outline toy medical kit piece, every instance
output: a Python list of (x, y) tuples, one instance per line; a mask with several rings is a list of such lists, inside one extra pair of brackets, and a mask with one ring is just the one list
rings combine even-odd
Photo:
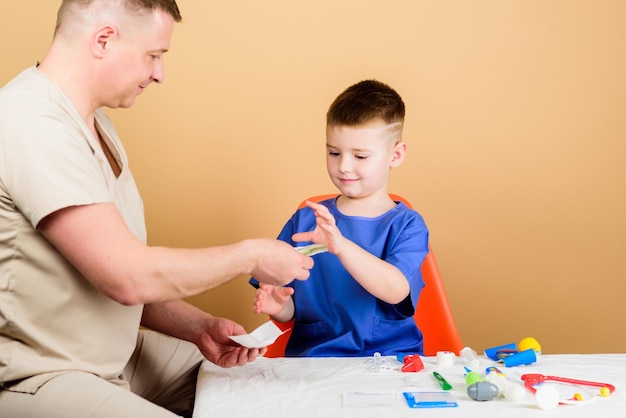
[(523, 387), (519, 384), (511, 381), (506, 381), (508, 382), (505, 388), (503, 395), (505, 399), (512, 401), (519, 401), (524, 398), (526, 393)]
[(468, 366), (473, 367), (478, 367), (480, 363), (477, 354), (475, 350), (474, 350), (469, 347), (464, 347), (459, 353), (461, 357), (465, 360)]
[(228, 337), (232, 340), (247, 348), (261, 348), (272, 344), (281, 335), (290, 330), (281, 331), (272, 321), (268, 321), (257, 328), (251, 333), (242, 335), (230, 336)]
[(408, 355), (404, 356), (403, 361), (404, 365), (400, 368), (402, 372), (418, 372), (424, 369), (424, 365), (419, 355), (415, 354), (416, 355)]
[(523, 351), (518, 351), (516, 344), (508, 344), (506, 345), (500, 346), (488, 349), (485, 350), (485, 355), (492, 360), (502, 362), (505, 366), (510, 367), (533, 363), (537, 361), (536, 352), (532, 347)]
[(614, 392), (615, 388), (613, 385), (606, 383), (591, 381), (580, 380), (554, 376), (548, 376), (536, 373), (531, 373), (527, 374), (523, 374), (520, 379), (525, 382), (524, 384), (527, 389), (533, 393), (537, 392), (533, 386), (543, 383), (547, 381), (551, 381), (571, 384), (576, 385), (594, 387), (601, 388), (601, 391), (604, 390), (604, 394), (608, 389), (609, 394)]
[(513, 343), (508, 344), (487, 349), (484, 352), (487, 357), (495, 361), (501, 361), (508, 367), (526, 364), (531, 364), (537, 360), (536, 356), (541, 354), (541, 346), (534, 337), (525, 337), (517, 345)]
[(486, 375), (484, 380), (497, 386), (499, 392), (499, 396), (502, 396), (508, 400), (515, 401), (521, 400), (526, 393), (523, 387), (519, 384), (508, 380), (505, 374), (495, 367), (488, 367), (486, 370)]
[(437, 366), (440, 368), (448, 368), (453, 366), (455, 362), (456, 358), (456, 356), (454, 352), (448, 351), (438, 351), (437, 354)]
[(403, 392), (403, 395), (406, 400), (409, 407), (412, 408), (440, 408), (457, 407), (458, 404), (450, 392)]
[(486, 374), (484, 380), (497, 386), (499, 391), (499, 396), (504, 396), (504, 392), (508, 384), (508, 380), (504, 374), (500, 370), (495, 367), (488, 367), (486, 370)]
[[(595, 399), (595, 393), (587, 400), (581, 393), (576, 393), (569, 399), (560, 399), (560, 394), (554, 386), (542, 384), (545, 382), (554, 382), (565, 383), (577, 386), (586, 386), (594, 388), (600, 388), (599, 395), (603, 397), (608, 396), (615, 391), (615, 387), (611, 384), (599, 382), (574, 379), (554, 376), (546, 376), (542, 374), (533, 373), (522, 375), (520, 379), (524, 381), (525, 388), (535, 395), (538, 406), (543, 409), (549, 409), (555, 407), (559, 404), (579, 404), (585, 401)], [(535, 388), (536, 385), (541, 385), (537, 388)], [(555, 397), (554, 393), (556, 393), (556, 403)]]
[(310, 245), (295, 247), (294, 248), (298, 251), (305, 255), (309, 256), (313, 256), (328, 251), (326, 245), (322, 244), (310, 244)]
[(465, 375), (466, 381), (466, 385), (469, 386), (477, 382), (483, 381), (483, 377), (477, 372), (472, 371), (472, 370), (467, 367), (463, 367), (467, 373)]
[(375, 352), (373, 356), (365, 361), (369, 365), (368, 369), (374, 371), (385, 372), (398, 369), (398, 367), (394, 365), (387, 359), (382, 356), (380, 352)]
[(535, 400), (539, 408), (543, 410), (547, 410), (554, 409), (559, 404), (559, 400), (560, 396), (558, 391), (555, 387), (550, 385), (546, 385), (541, 387), (535, 391)]
[(483, 350), (485, 355), (485, 356), (494, 361), (499, 361), (506, 357), (514, 354), (518, 352), (516, 344), (512, 343), (507, 344)]
[(549, 384), (542, 384), (536, 389), (535, 398), (536, 403), (539, 408), (545, 410), (555, 409), (559, 404), (564, 405), (581, 405), (589, 401), (592, 401), (597, 397), (593, 394), (583, 391), (584, 395), (581, 393), (574, 393), (572, 397), (568, 399), (562, 399), (562, 395), (555, 385)]
[(447, 391), (452, 389), (452, 387), (445, 379), (442, 375), (435, 371), (434, 373), (433, 371), (433, 375), (436, 379), (440, 385), (442, 389)]
[(532, 349), (534, 350), (536, 354), (541, 354), (542, 351), (541, 346), (535, 338), (531, 337), (525, 337), (518, 343), (517, 347), (518, 351), (524, 351), (528, 349)]
[(492, 383), (485, 381), (479, 373), (472, 371), (466, 367), (464, 368), (468, 373), (464, 376), (466, 376), (467, 393), (470, 398), (477, 401), (487, 401), (496, 398), (499, 394), (498, 386)]
[(493, 384), (486, 381), (480, 381), (468, 386), (467, 391), (468, 396), (472, 399), (476, 401), (488, 401), (493, 399), (497, 397), (499, 393), (497, 386)]
[(406, 387), (420, 387), (421, 385), (421, 381), (418, 377), (417, 378), (415, 373), (406, 373), (403, 377), (404, 382)]
[(343, 394), (343, 407), (356, 407), (379, 406), (391, 406), (395, 405), (395, 392), (347, 392)]
[(537, 361), (536, 352), (532, 349), (528, 349), (505, 357), (501, 360), (503, 364), (507, 367), (511, 367), (529, 364), (531, 364)]

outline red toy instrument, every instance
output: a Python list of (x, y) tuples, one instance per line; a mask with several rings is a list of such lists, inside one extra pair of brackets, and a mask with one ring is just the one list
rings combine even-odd
[[(591, 381), (580, 380), (562, 377), (552, 376), (546, 376), (542, 374), (530, 373), (532, 374), (525, 374), (521, 376), (521, 380), (523, 380), (525, 388), (534, 394), (538, 391), (534, 386), (550, 381), (556, 382), (560, 382), (574, 385), (585, 386), (600, 388), (600, 396), (604, 397), (608, 396), (615, 391), (615, 386), (607, 383)], [(566, 403), (562, 401), (559, 403)]]

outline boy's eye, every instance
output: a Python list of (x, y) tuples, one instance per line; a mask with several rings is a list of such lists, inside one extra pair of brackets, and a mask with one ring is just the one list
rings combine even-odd
[(339, 154), (339, 152), (333, 151), (328, 151), (328, 154), (332, 156), (338, 156)]
[(365, 155), (355, 155), (355, 158), (358, 159), (365, 159), (368, 157)]

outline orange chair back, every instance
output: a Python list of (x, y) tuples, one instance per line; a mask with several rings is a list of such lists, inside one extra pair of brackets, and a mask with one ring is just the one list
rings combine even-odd
[[(421, 292), (414, 317), (416, 323), (423, 334), (424, 340), (424, 356), (434, 356), (439, 351), (452, 351), (458, 355), (463, 346), (448, 300), (440, 273), (432, 249), (429, 243), (429, 252), (422, 264), (421, 270), (425, 286)], [(266, 357), (283, 357), (288, 339), (291, 333), (288, 331), (277, 339), (267, 350)], [(306, 205), (306, 200), (317, 202), (337, 196), (337, 194), (326, 194), (308, 198), (299, 205), (298, 210)], [(294, 320), (284, 323), (274, 322), (283, 331), (292, 328)], [(394, 201), (401, 201), (408, 207), (412, 207), (408, 201), (399, 195), (389, 194)]]

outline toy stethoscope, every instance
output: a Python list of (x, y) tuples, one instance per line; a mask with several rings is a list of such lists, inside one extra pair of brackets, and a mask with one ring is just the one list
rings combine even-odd
[[(525, 389), (538, 396), (537, 389), (533, 386), (549, 381), (565, 383), (582, 386), (586, 386), (600, 388), (600, 396), (604, 397), (608, 396), (615, 391), (615, 386), (610, 384), (591, 381), (587, 381), (555, 376), (546, 376), (542, 374), (533, 374), (525, 374), (520, 377), (524, 382)], [(553, 399), (545, 401), (549, 407), (555, 406), (558, 404), (578, 404), (584, 401), (581, 394), (575, 394), (573, 398), (569, 399)], [(592, 398), (587, 400), (595, 399), (595, 394)], [(554, 402), (554, 405), (548, 405)]]

